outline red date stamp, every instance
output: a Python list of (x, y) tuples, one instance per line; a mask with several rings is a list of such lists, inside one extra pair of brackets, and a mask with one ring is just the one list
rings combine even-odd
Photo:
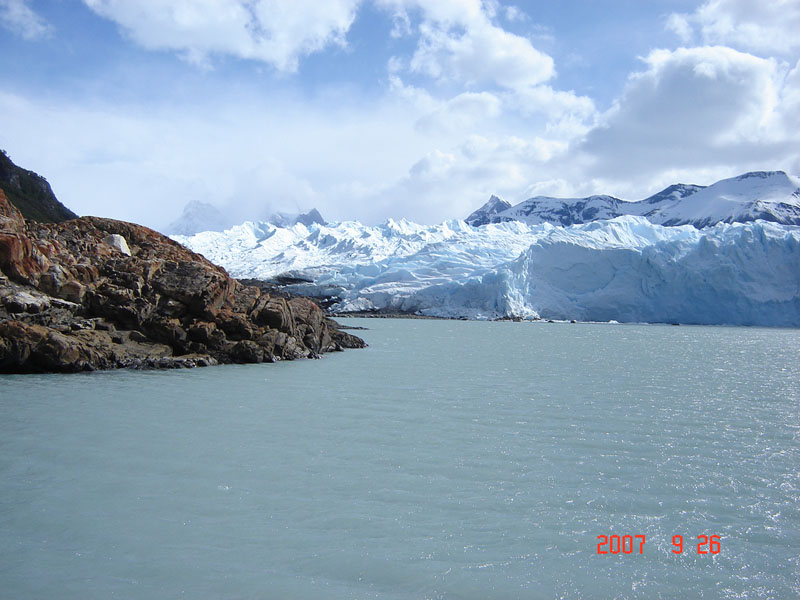
[[(598, 535), (597, 554), (643, 554), (646, 541), (646, 535)], [(706, 535), (702, 534), (697, 536), (696, 554), (719, 554), (721, 550), (720, 535)], [(672, 553), (681, 554), (684, 550), (684, 540), (682, 535), (672, 535)]]

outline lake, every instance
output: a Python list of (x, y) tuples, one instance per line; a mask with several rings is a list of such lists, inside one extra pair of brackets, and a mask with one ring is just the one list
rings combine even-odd
[(800, 586), (800, 329), (369, 319), (343, 319), (342, 323), (370, 328), (359, 332), (371, 347), (327, 355), (322, 360), (175, 371), (124, 371), (68, 375), (0, 376), (0, 591), (6, 598), (273, 598), (300, 599), (501, 598), (797, 598)]

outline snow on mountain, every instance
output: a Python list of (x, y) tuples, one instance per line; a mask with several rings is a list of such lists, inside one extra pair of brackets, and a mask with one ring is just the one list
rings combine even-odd
[(674, 184), (636, 204), (642, 204), (642, 210), (651, 210), (654, 205), (661, 205), (666, 202), (670, 203), (674, 203), (705, 188), (707, 186), (702, 186), (690, 184)]
[(168, 234), (185, 235), (191, 235), (203, 231), (207, 231), (216, 230), (220, 231), (234, 224), (221, 211), (211, 204), (197, 200), (193, 200), (186, 204), (180, 217), (168, 225), (165, 230)]
[(532, 225), (516, 220), (473, 227), (457, 219), (428, 227), (403, 220), (368, 226), (355, 222), (278, 227), (268, 223), (247, 223), (227, 230), (173, 238), (228, 269), (235, 277), (267, 279), (280, 275), (297, 281), (286, 289), (301, 294), (336, 298), (335, 311), (381, 310), (411, 312), (435, 316), (479, 318), (510, 316), (566, 319), (800, 326), (800, 228), (761, 221), (718, 225), (701, 230), (691, 226), (663, 227), (638, 216), (623, 216), (614, 219), (564, 227), (547, 223)]
[(492, 222), (492, 216), (511, 208), (511, 204), (492, 194), (489, 200), (480, 208), (469, 215), (465, 220), (469, 224), (476, 227), (482, 225)]
[(491, 222), (500, 222), (512, 220), (522, 221), (531, 225), (547, 223), (567, 226), (601, 220), (605, 220), (626, 214), (620, 206), (625, 202), (611, 196), (601, 195), (584, 198), (575, 198), (563, 199), (548, 197), (534, 197), (490, 217)]
[[(168, 225), (165, 230), (167, 234), (190, 236), (201, 232), (212, 231), (220, 232), (237, 224), (235, 218), (236, 210), (230, 210), (222, 211), (210, 203), (194, 200), (186, 204), (180, 217)], [(281, 212), (272, 214), (264, 221), (282, 227), (289, 227), (297, 223), (301, 223), (307, 226), (317, 223), (322, 224), (326, 223), (319, 211), (315, 208), (303, 213), (289, 213)]]
[(691, 224), (700, 228), (720, 222), (746, 222), (759, 219), (786, 224), (800, 225), (800, 178), (790, 176), (782, 171), (774, 172), (754, 172), (721, 181), (683, 197), (674, 202), (667, 201), (660, 203), (654, 211), (648, 212), (645, 216), (652, 222), (665, 225)]
[[(746, 222), (760, 219), (785, 224), (800, 225), (800, 178), (790, 176), (781, 171), (769, 172), (754, 172), (721, 181), (707, 187), (682, 184), (673, 185), (646, 199), (635, 202), (628, 202), (609, 196), (563, 199), (547, 197), (535, 197), (509, 208), (480, 215), (481, 218), (473, 220), (473, 216), (484, 210), (489, 203), (468, 217), (467, 221), (476, 226), (512, 220), (517, 220), (530, 224), (551, 223), (565, 226), (615, 218), (624, 215), (644, 216), (651, 222), (664, 225), (692, 225), (700, 229), (718, 223)], [(496, 199), (493, 206), (502, 201)]]
[(280, 227), (290, 227), (298, 223), (309, 226), (315, 223), (324, 225), (327, 223), (316, 208), (315, 208), (303, 213), (286, 213), (284, 212), (274, 213), (265, 221)]
[(300, 223), (304, 225), (309, 226), (315, 223), (323, 225), (327, 224), (327, 223), (317, 209), (314, 208), (309, 211), (305, 213), (301, 213), (296, 216), (294, 220), (295, 223)]

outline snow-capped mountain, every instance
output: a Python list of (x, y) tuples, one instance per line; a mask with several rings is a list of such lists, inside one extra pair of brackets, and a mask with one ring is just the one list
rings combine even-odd
[(551, 223), (565, 226), (609, 219), (625, 215), (643, 216), (653, 223), (665, 225), (679, 225), (688, 224), (701, 228), (720, 223), (747, 222), (759, 219), (785, 224), (800, 225), (800, 178), (790, 176), (781, 171), (755, 172), (720, 181), (708, 187), (694, 185), (676, 184), (644, 200), (631, 202), (604, 195), (581, 198), (562, 199), (549, 197), (535, 197), (501, 210), (494, 209), (503, 201), (494, 197), (482, 208), (467, 217), (466, 222), (474, 226), (513, 220), (521, 221), (530, 224)]
[(480, 208), (469, 215), (465, 220), (469, 224), (476, 227), (482, 225), (492, 222), (492, 217), (511, 208), (511, 204), (492, 194), (489, 200)]
[[(210, 203), (194, 200), (186, 204), (180, 217), (171, 223), (165, 228), (165, 232), (170, 235), (193, 235), (197, 233), (208, 231), (223, 231), (239, 223), (235, 218), (236, 211), (226, 210), (224, 212)], [(289, 213), (283, 212), (273, 213), (264, 221), (282, 227), (290, 227), (296, 223), (300, 223), (309, 226), (315, 223), (320, 224), (327, 223), (317, 209), (314, 208), (304, 213)]]
[(280, 227), (290, 227), (298, 223), (307, 226), (315, 224), (325, 225), (327, 223), (316, 208), (304, 213), (273, 213), (266, 221)]
[(691, 224), (700, 228), (722, 222), (728, 223), (753, 221), (759, 219), (785, 224), (800, 225), (800, 178), (790, 176), (780, 170), (773, 172), (752, 172), (733, 178), (723, 180), (672, 201), (668, 199), (661, 201), (654, 210), (648, 211), (645, 215), (651, 222), (667, 225)]
[(212, 204), (196, 200), (192, 200), (185, 205), (181, 216), (166, 227), (165, 232), (169, 234), (182, 235), (192, 235), (199, 232), (216, 230), (221, 231), (235, 224), (217, 208)]

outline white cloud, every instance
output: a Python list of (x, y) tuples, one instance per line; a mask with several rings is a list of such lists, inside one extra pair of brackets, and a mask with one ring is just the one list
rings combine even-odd
[(39, 15), (29, 7), (26, 0), (0, 0), (0, 24), (9, 31), (29, 40), (33, 40), (47, 37), (52, 34), (53, 28)]
[(506, 31), (492, 23), (490, 14), (486, 12), (486, 6), (477, 0), (463, 2), (449, 1), (433, 3), (410, 0), (406, 4), (418, 4), (423, 15), (418, 46), (409, 64), (409, 71), (427, 76), (442, 83), (454, 83), (469, 89), (483, 89), (491, 87), (519, 90), (540, 84), (555, 76), (554, 64), (551, 57), (535, 48), (528, 39)]
[(212, 55), (227, 55), (266, 62), (281, 71), (295, 71), (300, 58), (331, 45), (344, 45), (346, 33), (353, 22), (360, 0), (248, 0), (84, 0), (87, 6), (98, 14), (115, 22), (136, 42), (150, 50), (163, 49), (177, 51), (194, 63), (205, 64)]
[(695, 29), (704, 44), (724, 44), (738, 49), (781, 56), (793, 53), (800, 49), (800, 3), (796, 0), (771, 0), (767, 2), (754, 2), (750, 0), (708, 0), (693, 13), (689, 14), (676, 13), (669, 17), (667, 27), (675, 31), (684, 42), (689, 42)]
[(517, 90), (537, 85), (551, 79), (555, 73), (552, 58), (534, 48), (528, 40), (487, 23), (480, 23), (464, 32), (426, 23), (421, 27), (422, 39), (410, 63), (410, 70), (443, 82), (455, 82), (470, 88), (493, 86)]
[[(583, 133), (596, 112), (590, 100), (539, 83), (552, 75), (552, 59), (534, 49), (530, 42), (494, 26), (483, 4), (477, 1), (424, 3), (409, 1), (387, 7), (409, 18), (400, 34), (420, 35), (417, 47), (392, 61), (386, 95), (367, 104), (357, 98), (340, 98), (334, 103), (253, 90), (243, 95), (220, 91), (188, 108), (166, 105), (148, 110), (89, 102), (74, 105), (0, 95), (0, 113), (6, 114), (7, 146), (16, 161), (47, 174), (63, 202), (81, 214), (98, 213), (159, 227), (175, 218), (188, 200), (197, 199), (228, 207), (241, 207), (240, 218), (257, 218), (269, 210), (317, 207), (328, 218), (374, 221), (400, 215), (426, 222), (465, 215), (495, 192), (519, 202), (530, 185), (557, 180), (552, 159), (563, 154), (572, 138)], [(116, 0), (88, 0), (98, 12), (112, 18), (144, 47), (176, 49), (201, 62), (220, 52), (241, 57), (252, 51), (258, 33), (243, 32), (243, 2), (172, 2), (161, 10), (154, 0), (126, 4)], [(428, 58), (449, 69), (441, 87), (411, 70), (412, 61), (429, 50)], [(270, 58), (278, 68), (288, 68), (302, 57), (302, 45), (286, 43), (287, 53)], [(438, 41), (420, 31), (420, 25), (431, 27)], [(49, 140), (44, 152), (33, 140)], [(406, 84), (399, 75), (415, 80), (419, 85)]]
[[(412, 100), (424, 113), (417, 123), (418, 128), (429, 133), (462, 133), (461, 140), (470, 133), (497, 137), (498, 130), (515, 131), (520, 135), (534, 137), (544, 133), (563, 142), (585, 133), (594, 121), (596, 111), (593, 102), (570, 91), (557, 90), (546, 84), (555, 74), (553, 58), (535, 48), (529, 39), (506, 31), (494, 23), (498, 15), (521, 17), (519, 11), (496, 2), (473, 0), (441, 0), (437, 2), (423, 2), (419, 0), (379, 0), (380, 5), (404, 17), (406, 23), (410, 23), (411, 15), (418, 21), (417, 46), (411, 57), (393, 56), (388, 65), (393, 92)], [(426, 89), (406, 84), (401, 78), (428, 82)], [(450, 138), (449, 144), (458, 143)]]
[[(146, 109), (85, 100), (70, 102), (0, 94), (4, 144), (15, 160), (48, 176), (62, 200), (75, 210), (162, 225), (177, 216), (186, 200), (199, 199), (242, 210), (241, 218), (257, 218), (268, 211), (316, 207), (329, 219), (357, 218), (370, 222), (400, 216), (427, 222), (466, 215), (495, 193), (514, 203), (536, 194), (574, 196), (602, 192), (633, 199), (676, 181), (704, 183), (757, 168), (782, 168), (800, 173), (800, 150), (794, 136), (800, 128), (800, 61), (786, 54), (767, 59), (717, 45), (650, 52), (607, 113), (599, 114), (592, 99), (557, 87), (553, 58), (537, 49), (535, 39), (516, 35), (500, 27), (516, 14), (501, 3), (476, 0), (362, 0), (375, 2), (392, 21), (397, 55), (389, 61), (386, 94), (365, 99), (352, 88), (336, 88), (335, 97), (293, 95), (278, 77), (274, 93), (257, 82), (246, 90), (199, 88), (193, 106), (160, 105)], [(94, 11), (114, 21), (144, 48), (173, 50), (201, 64), (223, 55), (263, 61), (290, 72), (307, 54), (342, 44), (361, 0), (314, 1), (262, 0), (140, 0), (84, 0)], [(667, 25), (687, 42), (706, 37), (700, 10), (690, 15), (672, 15)], [(748, 41), (743, 23), (737, 21), (720, 38)], [(705, 2), (705, 20), (714, 23), (710, 11), (739, 4), (731, 2)], [(26, 4), (0, 0), (1, 7)], [(766, 31), (767, 17), (756, 21)]]
[(674, 13), (669, 16), (665, 25), (666, 29), (671, 31), (677, 35), (684, 44), (688, 43), (692, 39), (693, 33), (692, 27), (689, 21), (688, 15), (678, 13)]
[(593, 101), (589, 97), (576, 95), (573, 91), (558, 91), (547, 85), (542, 85), (518, 91), (507, 96), (507, 104), (526, 118), (541, 114), (546, 119), (546, 130), (548, 134), (563, 140), (578, 138), (586, 133), (594, 123), (597, 116), (597, 111)]
[(420, 118), (415, 125), (423, 131), (460, 132), (471, 130), (477, 124), (488, 119), (494, 119), (500, 116), (502, 108), (502, 102), (498, 97), (488, 92), (465, 92), (443, 103), (433, 111)]
[(188, 200), (198, 199), (223, 207), (239, 207), (238, 220), (258, 218), (269, 211), (317, 207), (327, 219), (386, 218), (364, 207), (375, 191), (403, 177), (410, 166), (430, 148), (430, 139), (413, 127), (421, 112), (391, 96), (367, 106), (348, 100), (335, 107), (324, 101), (316, 103), (296, 97), (242, 95), (240, 90), (232, 90), (213, 100), (199, 95), (196, 104), (140, 108), (131, 105), (45, 99), (4, 92), (0, 86), (3, 145), (16, 163), (47, 176), (60, 200), (78, 214), (96, 214), (160, 227), (177, 217)]
[(729, 176), (753, 169), (791, 168), (799, 156), (794, 131), (785, 127), (789, 105), (797, 100), (797, 73), (787, 78), (786, 68), (773, 59), (765, 59), (724, 47), (698, 47), (653, 51), (645, 60), (646, 70), (632, 75), (621, 97), (579, 148), (584, 159), (591, 162), (586, 174), (606, 180), (628, 180), (631, 189), (647, 185), (647, 181), (664, 181), (664, 175), (697, 174)]
[(401, 6), (394, 7), (394, 9), (392, 17), (393, 25), (390, 35), (394, 38), (400, 38), (404, 36), (410, 35), (412, 31), (410, 18), (405, 8)]
[(513, 5), (505, 6), (504, 15), (507, 20), (511, 22), (523, 22), (529, 19), (529, 17), (517, 7)]
[(446, 150), (435, 149), (428, 152), (411, 166), (405, 175), (391, 184), (366, 195), (364, 206), (368, 219), (379, 220), (387, 216), (402, 217), (422, 222), (440, 221), (453, 218), (463, 218), (485, 202), (493, 193), (515, 203), (528, 198), (533, 182), (539, 182), (538, 189), (559, 189), (573, 193), (575, 189), (553, 179), (553, 158), (563, 156), (567, 144), (538, 138), (526, 139), (512, 135), (489, 137), (478, 135), (469, 135), (460, 143)]
[[(779, 127), (789, 135), (796, 138), (796, 134), (800, 129), (800, 60), (798, 60), (793, 69), (788, 73), (781, 91), (778, 106), (778, 111), (780, 115)], [(795, 172), (800, 174), (800, 163), (798, 163)]]

